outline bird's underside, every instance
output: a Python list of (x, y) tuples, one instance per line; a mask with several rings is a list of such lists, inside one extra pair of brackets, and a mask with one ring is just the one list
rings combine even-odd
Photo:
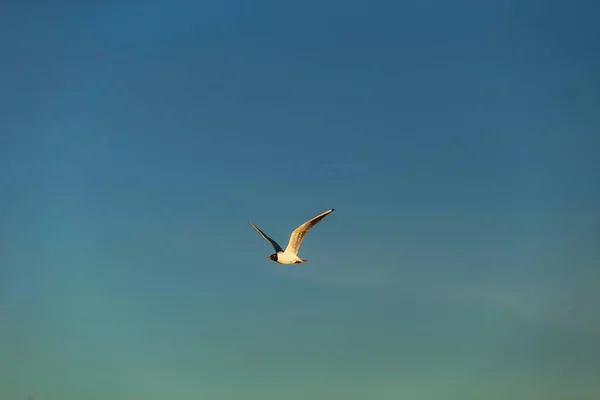
[(290, 264), (303, 263), (309, 261), (299, 257), (298, 252), (304, 238), (310, 229), (311, 229), (330, 213), (334, 211), (334, 209), (330, 209), (312, 218), (295, 229), (291, 234), (285, 250), (274, 240), (267, 235), (251, 222), (248, 223), (268, 242), (271, 244), (275, 251), (275, 253), (266, 258), (281, 264)]

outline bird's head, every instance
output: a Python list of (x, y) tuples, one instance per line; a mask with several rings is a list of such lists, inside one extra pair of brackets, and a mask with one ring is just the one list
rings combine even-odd
[(277, 254), (275, 253), (271, 255), (266, 258), (268, 260), (276, 261), (277, 259)]

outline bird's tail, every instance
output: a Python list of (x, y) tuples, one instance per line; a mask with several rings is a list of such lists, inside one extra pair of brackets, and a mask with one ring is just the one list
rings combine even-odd
[(295, 262), (298, 263), (302, 263), (309, 262), (307, 261), (309, 260), (305, 259), (300, 258), (299, 261)]

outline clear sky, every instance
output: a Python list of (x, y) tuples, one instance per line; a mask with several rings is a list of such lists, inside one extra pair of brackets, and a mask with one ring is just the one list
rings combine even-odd
[[(344, 1), (147, 1), (33, 2), (7, 0), (0, 7), (0, 400), (75, 400), (253, 399), (459, 400), (590, 400), (600, 398), (600, 91), (599, 12), (593, 1), (550, 2), (519, 0), (366, 2)], [(309, 263), (286, 267), (264, 259), (273, 251), (248, 224), (250, 220), (283, 244), (294, 227), (328, 208), (337, 209), (308, 234), (299, 254)]]

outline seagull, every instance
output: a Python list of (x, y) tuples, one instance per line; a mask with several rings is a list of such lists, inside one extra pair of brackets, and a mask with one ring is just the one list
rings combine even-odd
[(251, 222), (249, 221), (250, 225), (268, 242), (273, 246), (275, 253), (266, 258), (267, 260), (271, 260), (281, 264), (292, 264), (308, 262), (309, 261), (298, 257), (298, 252), (302, 242), (307, 232), (335, 209), (330, 209), (312, 218), (298, 227), (291, 233), (287, 247), (284, 251), (279, 244), (268, 236), (261, 230)]

